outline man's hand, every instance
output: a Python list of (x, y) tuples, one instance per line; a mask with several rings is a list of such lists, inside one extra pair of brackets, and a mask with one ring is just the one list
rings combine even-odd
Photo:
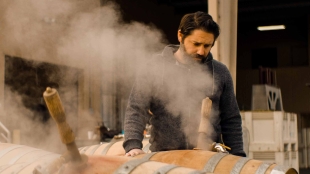
[(145, 152), (140, 149), (133, 149), (131, 150), (125, 154), (125, 156), (129, 156), (133, 157), (140, 154), (144, 154)]

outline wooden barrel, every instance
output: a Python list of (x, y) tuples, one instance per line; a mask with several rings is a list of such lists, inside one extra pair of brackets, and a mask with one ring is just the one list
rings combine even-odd
[[(132, 173), (141, 174), (150, 174), (155, 172), (159, 174), (181, 174), (190, 173), (197, 174), (206, 173), (197, 170), (164, 163), (155, 161), (148, 161), (148, 155), (144, 158), (136, 158), (121, 156), (112, 156), (102, 155), (100, 156), (88, 156), (88, 159), (86, 165), (82, 165), (83, 167), (78, 168), (71, 163), (67, 163), (62, 165), (58, 171), (55, 172), (58, 174), (71, 174), (75, 173), (84, 174), (113, 174), (111, 173), (120, 174)], [(52, 163), (60, 157), (60, 154), (56, 154), (46, 151), (21, 145), (10, 144), (4, 143), (0, 143), (0, 174), (29, 174), (33, 173), (35, 169), (42, 169), (36, 171), (42, 171), (46, 172), (46, 170), (50, 165)], [(47, 172), (49, 174), (53, 174), (48, 172)]]
[(63, 169), (56, 174), (70, 174), (74, 173), (85, 174), (205, 174), (207, 173), (197, 170), (193, 169), (164, 163), (155, 161), (149, 161), (147, 157), (135, 159), (135, 158), (120, 156), (89, 156), (87, 164), (87, 167), (80, 169), (76, 169), (68, 164), (62, 168)]
[(35, 171), (33, 170), (39, 166), (45, 167), (44, 166), (49, 164), (47, 163), (41, 164), (43, 163), (39, 160), (35, 161), (27, 162), (13, 164), (9, 165), (0, 166), (0, 174), (31, 174)]
[(261, 161), (243, 157), (222, 153), (213, 152), (200, 150), (173, 150), (175, 151), (156, 152), (149, 154), (145, 154), (139, 155), (135, 158), (146, 158), (143, 156), (148, 156), (149, 160), (172, 164), (179, 166), (201, 170), (205, 172), (226, 174), (271, 174), (275, 173), (280, 174), (297, 174), (297, 171), (295, 169), (280, 165), (273, 164), (269, 164)]
[[(227, 154), (198, 150), (180, 150), (157, 152), (143, 154), (133, 157), (99, 155), (95, 156), (98, 153), (103, 151), (98, 151), (94, 149), (90, 149), (95, 155), (90, 155), (86, 167), (77, 171), (82, 174), (86, 174), (99, 173), (103, 174), (108, 173), (159, 173), (213, 173), (233, 174), (235, 173), (246, 174), (297, 174), (295, 169), (275, 164), (270, 164), (257, 160), (236, 156)], [(55, 160), (61, 155), (25, 146), (4, 143), (0, 143), (0, 174), (12, 173), (16, 174), (31, 173), (37, 166), (45, 167)], [(69, 162), (63, 170), (67, 170), (72, 172), (73, 168)], [(119, 145), (122, 144), (122, 141), (118, 141)]]
[(61, 155), (38, 149), (22, 145), (11, 144), (7, 143), (0, 143), (0, 173), (3, 174), (12, 173), (17, 174), (32, 173), (35, 167), (40, 166), (46, 166), (53, 161), (60, 157)]
[[(229, 173), (252, 174), (271, 174), (275, 172), (286, 174), (297, 174), (297, 171), (295, 169), (280, 165), (267, 163), (258, 160), (220, 153), (207, 151), (197, 150), (177, 150), (173, 151), (167, 151), (152, 153), (153, 155), (148, 160), (172, 164), (189, 168), (193, 168), (198, 170), (202, 170), (206, 172), (217, 173)], [(124, 155), (124, 151), (122, 145), (124, 141), (117, 141), (119, 142), (110, 144), (108, 143), (104, 145), (104, 152), (108, 151), (107, 155)], [(102, 150), (89, 149), (86, 154), (95, 155), (103, 155)], [(145, 139), (143, 142), (144, 146), (144, 150), (151, 153), (148, 149), (150, 144)], [(143, 154), (135, 157), (136, 158), (140, 158), (147, 154)]]
[[(108, 155), (117, 156), (121, 156), (125, 154), (125, 150), (124, 150), (122, 145), (123, 143), (123, 141), (112, 141), (114, 142), (100, 144), (89, 146), (87, 146), (79, 148), (79, 150), (81, 154), (92, 155)], [(146, 153), (150, 152), (149, 149), (150, 144), (148, 139), (144, 139), (142, 142), (143, 145), (143, 149)]]

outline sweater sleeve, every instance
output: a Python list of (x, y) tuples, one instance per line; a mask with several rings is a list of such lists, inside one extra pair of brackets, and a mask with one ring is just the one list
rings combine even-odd
[(125, 114), (124, 127), (125, 139), (123, 143), (123, 146), (126, 152), (130, 151), (130, 150), (135, 148), (140, 149), (142, 148), (142, 141), (144, 137), (143, 134), (147, 122), (150, 118), (150, 115), (148, 114), (148, 110), (150, 106), (150, 103), (152, 91), (152, 85), (154, 80), (152, 70), (153, 72), (153, 68), (149, 64), (144, 70), (140, 70), (136, 80), (132, 88), (129, 98)]
[(231, 77), (230, 73), (226, 67), (225, 68), (225, 78), (223, 90), (220, 99), (221, 122), (221, 125), (222, 139), (225, 144), (226, 145), (231, 148), (230, 153), (234, 155), (242, 156), (246, 156), (246, 155), (243, 149), (242, 127), (242, 122), (240, 113), (234, 92), (232, 77)]

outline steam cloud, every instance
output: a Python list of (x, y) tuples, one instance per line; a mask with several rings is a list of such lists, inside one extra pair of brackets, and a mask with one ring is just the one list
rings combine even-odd
[[(110, 2), (100, 7), (100, 1), (90, 0), (77, 1), (71, 0), (46, 0), (42, 1), (32, 0), (1, 0), (0, 3), (0, 49), (5, 54), (26, 58), (32, 60), (66, 65), (84, 70), (85, 76), (96, 80), (91, 82), (90, 86), (101, 86), (103, 81), (103, 94), (115, 93), (115, 89), (110, 89), (116, 82), (126, 94), (127, 88), (131, 88), (133, 77), (137, 73), (136, 69), (142, 66), (152, 55), (162, 49), (166, 43), (163, 34), (154, 26), (150, 26), (136, 22), (126, 23), (122, 21), (120, 7), (116, 4)], [(10, 106), (8, 114), (10, 114), (10, 119), (6, 119), (6, 123), (12, 128), (19, 128), (23, 131), (21, 137), (25, 136), (29, 139), (22, 139), (22, 143), (41, 148), (58, 152), (62, 150), (55, 135), (57, 131), (53, 122), (44, 125), (21, 115), (30, 114), (25, 108), (21, 108), (21, 100), (18, 95), (7, 90), (5, 93), (10, 96), (6, 98), (6, 106)], [(190, 138), (196, 134), (197, 125), (200, 119), (198, 114), (198, 120), (187, 118), (186, 132)], [(187, 112), (183, 110), (185, 103), (174, 103), (175, 99), (171, 99), (168, 107), (173, 112)], [(82, 116), (86, 120), (98, 122), (99, 118), (94, 118), (86, 112)], [(66, 99), (71, 97), (67, 89), (61, 89), (66, 93), (67, 90), (67, 96), (61, 96), (64, 105), (69, 104)], [(76, 121), (70, 114), (70, 110), (66, 110), (68, 114), (68, 120), (69, 124)], [(64, 81), (70, 81), (73, 75), (69, 73), (63, 76)], [(53, 141), (57, 150), (47, 146), (52, 146)], [(204, 85), (205, 81), (194, 85)], [(198, 93), (193, 96), (199, 96), (199, 99), (203, 99)], [(40, 134), (38, 138), (34, 138), (39, 131)], [(30, 140), (41, 143), (29, 143)], [(46, 138), (46, 135), (52, 135), (51, 138)], [(197, 83), (201, 80), (197, 76)], [(199, 114), (201, 108), (197, 108)], [(13, 102), (16, 105), (9, 105)], [(181, 93), (178, 97), (183, 97)], [(194, 121), (193, 125), (189, 124)], [(197, 140), (192, 137), (193, 141)]]

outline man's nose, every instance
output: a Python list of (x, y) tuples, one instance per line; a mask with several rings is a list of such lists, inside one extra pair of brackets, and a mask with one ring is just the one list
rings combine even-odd
[(200, 55), (204, 56), (205, 51), (204, 47), (199, 47), (197, 51), (197, 54)]

